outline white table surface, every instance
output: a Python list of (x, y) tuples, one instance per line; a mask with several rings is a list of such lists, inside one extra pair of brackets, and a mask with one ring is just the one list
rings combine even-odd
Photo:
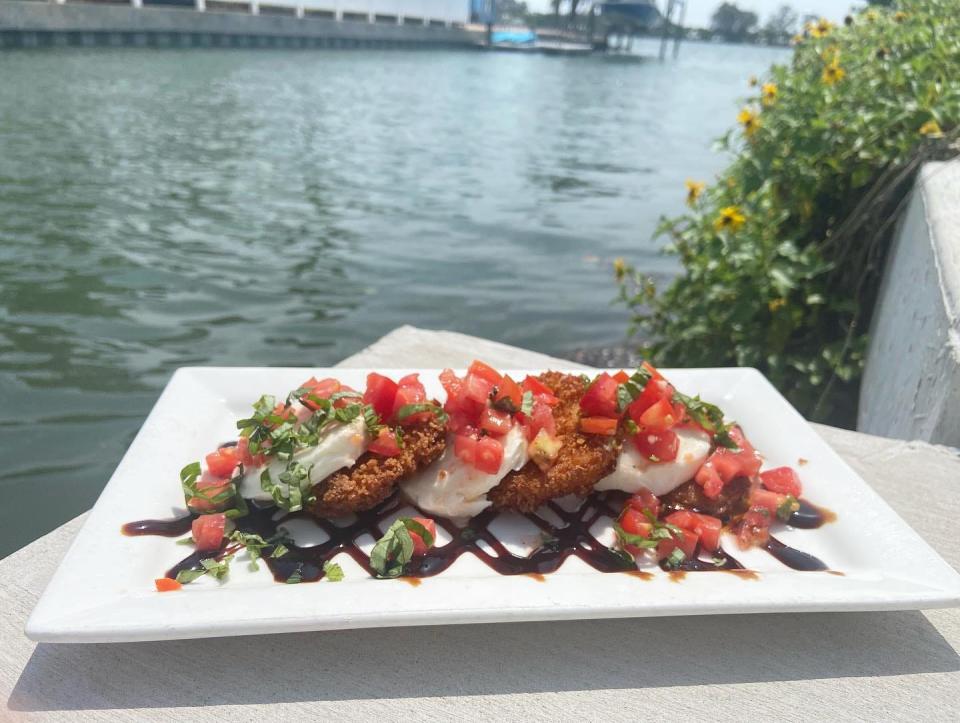
[[(76, 645), (35, 644), (22, 635), (26, 618), (82, 520), (80, 516), (0, 562), (0, 682), (6, 702), (1, 719), (168, 720), (441, 720), (456, 719), (591, 720), (808, 719), (881, 720), (960, 720), (960, 610), (699, 617), (382, 629), (149, 643)], [(960, 461), (957, 451), (916, 442), (900, 442), (819, 426), (815, 429), (953, 566), (959, 569)], [(403, 327), (343, 362), (342, 366), (416, 367), (465, 366), (476, 356), (500, 367), (576, 367), (571, 363), (472, 337)]]

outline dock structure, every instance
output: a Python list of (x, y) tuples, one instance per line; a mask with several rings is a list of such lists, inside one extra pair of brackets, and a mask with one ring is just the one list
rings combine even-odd
[(0, 48), (59, 46), (246, 47), (393, 48), (424, 47), (472, 47), (482, 43), (482, 38), (464, 28), (469, 18), (468, 0), (52, 0), (0, 0)]

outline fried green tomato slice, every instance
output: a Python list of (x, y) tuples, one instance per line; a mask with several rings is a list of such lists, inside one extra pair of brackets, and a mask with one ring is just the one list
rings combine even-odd
[(553, 409), (557, 435), (562, 444), (555, 463), (545, 472), (531, 461), (518, 471), (510, 472), (488, 495), (495, 508), (530, 512), (549, 500), (571, 494), (582, 496), (588, 495), (596, 483), (615, 468), (621, 442), (616, 438), (600, 435), (586, 435), (579, 432), (580, 401), (588, 385), (582, 377), (556, 372), (547, 372), (537, 377), (559, 398), (559, 402)]
[(316, 517), (337, 517), (370, 509), (386, 499), (393, 493), (399, 481), (436, 460), (444, 450), (446, 442), (446, 427), (432, 416), (428, 419), (403, 428), (403, 447), (398, 455), (391, 457), (383, 457), (370, 452), (364, 453), (353, 466), (339, 471), (316, 484), (311, 491), (316, 500), (308, 506), (308, 511)]

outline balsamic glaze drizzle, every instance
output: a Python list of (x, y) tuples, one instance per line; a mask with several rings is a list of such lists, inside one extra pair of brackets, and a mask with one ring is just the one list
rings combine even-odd
[[(624, 495), (613, 492), (590, 495), (577, 510), (569, 511), (552, 501), (545, 507), (561, 521), (556, 524), (533, 512), (523, 515), (542, 532), (543, 542), (527, 556), (513, 554), (490, 530), (490, 524), (501, 513), (490, 509), (473, 518), (463, 528), (444, 518), (433, 518), (452, 538), (448, 543), (436, 546), (407, 565), (406, 577), (412, 580), (436, 575), (447, 569), (463, 554), (470, 553), (500, 575), (528, 575), (538, 579), (557, 570), (570, 556), (575, 556), (600, 573), (624, 572), (649, 580), (650, 574), (637, 571), (634, 563), (595, 538), (589, 529), (603, 517), (617, 518)], [(368, 556), (356, 542), (366, 534), (378, 540), (386, 530), (386, 520), (408, 504), (397, 494), (371, 510), (359, 513), (353, 522), (340, 526), (329, 520), (315, 518), (303, 512), (282, 514), (274, 507), (262, 508), (250, 503), (248, 516), (234, 520), (238, 530), (268, 539), (278, 534), (285, 522), (298, 518), (310, 520), (328, 534), (328, 539), (317, 545), (303, 546), (285, 542), (288, 551), (280, 557), (271, 558), (272, 546), (263, 550), (262, 561), (267, 564), (277, 582), (287, 582), (292, 576), (306, 583), (322, 579), (324, 563), (344, 552), (371, 575), (375, 575)], [(680, 580), (687, 571), (725, 571), (747, 578), (757, 576), (721, 549), (709, 560), (696, 556), (681, 563), (671, 579)], [(187, 515), (173, 520), (143, 520), (125, 524), (121, 531), (127, 535), (158, 535), (174, 537), (189, 533), (195, 516)], [(824, 563), (771, 537), (764, 549), (785, 565), (797, 570), (826, 570)], [(217, 552), (193, 552), (164, 574), (173, 579), (181, 570), (200, 569), (200, 560), (211, 557), (219, 560), (242, 549), (242, 545), (226, 542)], [(794, 527), (812, 529), (834, 519), (834, 514), (801, 500), (801, 507), (788, 522)]]

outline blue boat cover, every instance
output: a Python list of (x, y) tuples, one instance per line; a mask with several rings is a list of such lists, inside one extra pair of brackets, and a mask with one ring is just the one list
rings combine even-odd
[(504, 43), (519, 45), (534, 44), (537, 38), (535, 32), (528, 30), (495, 31), (491, 33), (491, 42), (495, 44)]

